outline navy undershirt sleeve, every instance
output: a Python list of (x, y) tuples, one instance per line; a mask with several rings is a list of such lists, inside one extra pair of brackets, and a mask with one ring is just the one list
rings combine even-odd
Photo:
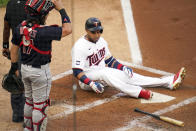
[(42, 27), (42, 29), (37, 30), (40, 32), (38, 34), (40, 35), (38, 37), (43, 40), (61, 40), (62, 32), (62, 27), (52, 26), (44, 26), (46, 27)]

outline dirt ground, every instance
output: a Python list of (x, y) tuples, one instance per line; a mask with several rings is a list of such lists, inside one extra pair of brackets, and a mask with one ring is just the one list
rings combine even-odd
[[(125, 96), (110, 102), (82, 111), (76, 113), (76, 118), (77, 130), (86, 131), (107, 131), (116, 129), (124, 126), (130, 121), (138, 117), (142, 117), (144, 115), (132, 111), (136, 107), (143, 109), (150, 112), (154, 112), (180, 102), (186, 99), (196, 96), (196, 81), (194, 80), (196, 76), (196, 56), (195, 52), (196, 48), (194, 45), (196, 41), (195, 33), (196, 27), (196, 0), (190, 0), (131, 0), (134, 19), (143, 59), (143, 65), (149, 67), (173, 73), (177, 72), (184, 65), (187, 69), (187, 76), (183, 84), (179, 90), (175, 91), (166, 90), (162, 88), (152, 89), (151, 90), (176, 97), (176, 99), (167, 103), (155, 104), (141, 104), (139, 99), (136, 99)], [(75, 42), (80, 36), (84, 35), (84, 24), (86, 19), (93, 16), (100, 18), (104, 27), (104, 31), (103, 36), (109, 44), (110, 50), (114, 57), (124, 61), (131, 62), (129, 47), (121, 7), (120, 0), (74, 0), (73, 13), (71, 11), (71, 0), (63, 0), (63, 3), (72, 20), (73, 30), (74, 28), (72, 35), (64, 38), (59, 42), (53, 42), (52, 61), (50, 65), (52, 74), (53, 76), (71, 69), (71, 55), (72, 39), (73, 37)], [(194, 131), (196, 128), (195, 122), (196, 110), (196, 106), (195, 102), (164, 114), (165, 115), (185, 122), (185, 127), (180, 127), (174, 126), (164, 122), (152, 119), (143, 123), (155, 130), (188, 131)], [(51, 99), (57, 103), (62, 103), (72, 105), (72, 85), (74, 82), (72, 75), (70, 75), (52, 82)], [(0, 130), (5, 131), (18, 131), (22, 130), (22, 123), (16, 124), (11, 121), (11, 117), (10, 94), (1, 88), (0, 89)], [(119, 92), (113, 88), (108, 87), (102, 95), (97, 95), (93, 92), (86, 92), (79, 89), (77, 91), (77, 99), (76, 104), (79, 106), (98, 100), (109, 98)], [(54, 131), (74, 130), (73, 125), (73, 113), (63, 118), (53, 119), (49, 119), (47, 130), (50, 131)], [(7, 73), (10, 67), (10, 62), (0, 54), (0, 81), (2, 80), (2, 76)], [(48, 17), (47, 24), (61, 24), (60, 15), (54, 9)], [(55, 107), (55, 104), (49, 108), (49, 117), (66, 109)], [(3, 29), (3, 17), (5, 12), (5, 8), (0, 8), (0, 30)], [(139, 73), (147, 75), (159, 76), (142, 70), (135, 69), (133, 70)], [(146, 131), (145, 127), (137, 127), (129, 130)], [(1, 30), (0, 37), (2, 38), (2, 32)], [(74, 13), (74, 17), (70, 15)], [(2, 50), (2, 46), (0, 46), (0, 50)], [(0, 39), (1, 44), (3, 39)]]

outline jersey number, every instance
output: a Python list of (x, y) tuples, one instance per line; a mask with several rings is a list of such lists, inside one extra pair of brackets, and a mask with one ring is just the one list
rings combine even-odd
[[(30, 54), (32, 49), (29, 45), (32, 44), (33, 46), (33, 40), (32, 39), (28, 40), (25, 39), (23, 35), (23, 44), (24, 42), (23, 49), (23, 54)], [(25, 45), (26, 45), (26, 46), (25, 47)]]

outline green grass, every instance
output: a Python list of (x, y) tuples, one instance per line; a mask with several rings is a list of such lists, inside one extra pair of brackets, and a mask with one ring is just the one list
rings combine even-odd
[(6, 5), (9, 0), (0, 0), (0, 7), (5, 7)]

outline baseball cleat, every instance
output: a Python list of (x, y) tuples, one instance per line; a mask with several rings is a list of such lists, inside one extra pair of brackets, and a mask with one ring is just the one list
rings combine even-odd
[(144, 89), (142, 89), (139, 95), (140, 98), (149, 99), (151, 99), (153, 95), (152, 91)]
[(184, 67), (183, 66), (180, 70), (174, 77), (172, 85), (172, 90), (176, 90), (182, 83), (185, 77), (186, 73), (186, 71)]

